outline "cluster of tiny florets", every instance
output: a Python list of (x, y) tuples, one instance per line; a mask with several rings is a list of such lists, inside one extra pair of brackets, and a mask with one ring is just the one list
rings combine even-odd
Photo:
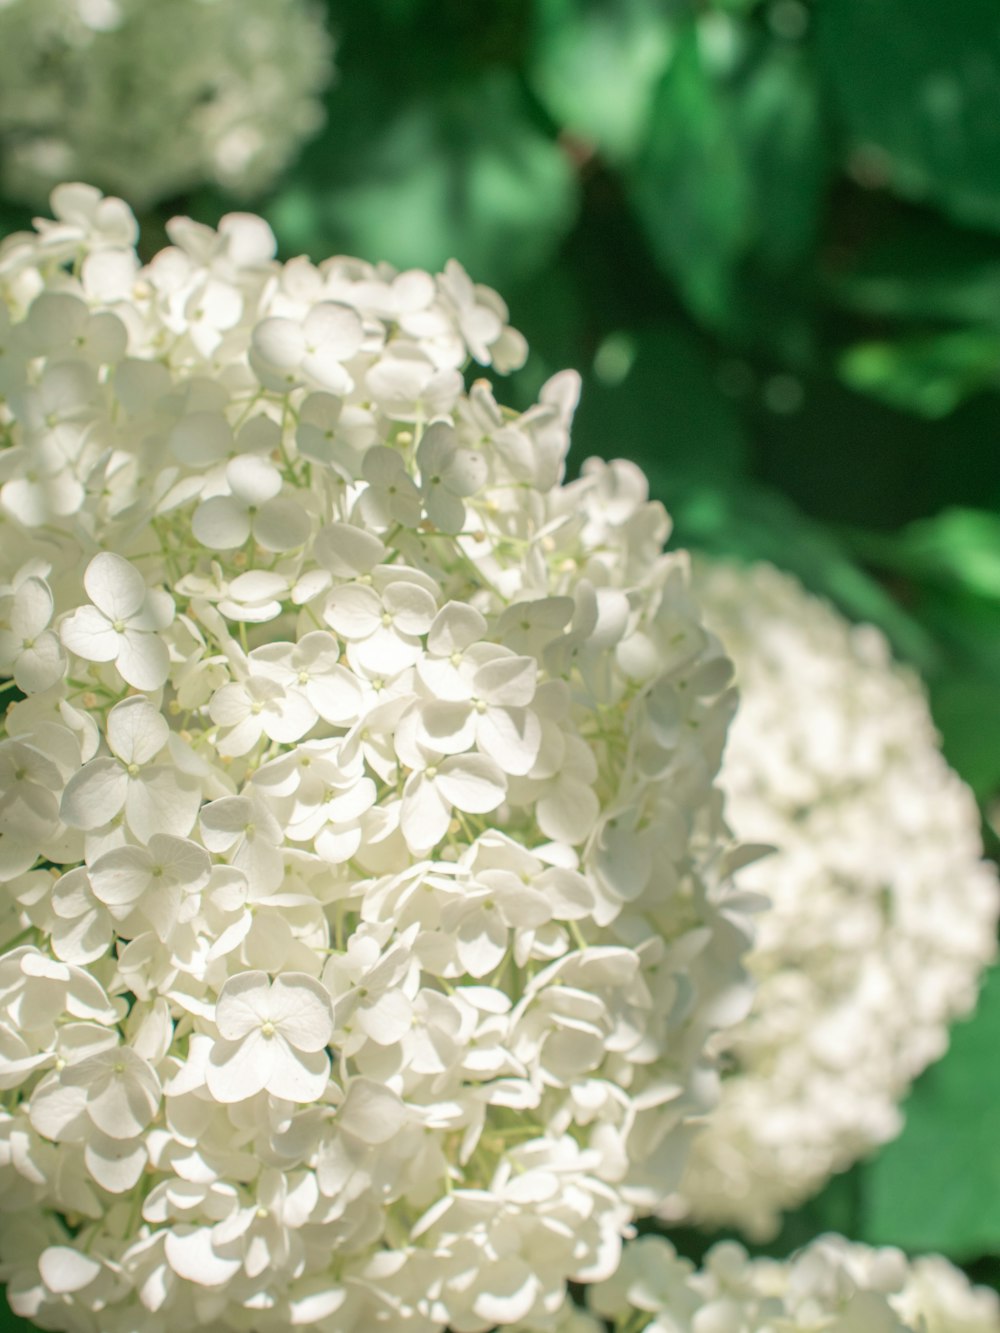
[(768, 566), (745, 567), (704, 563), (695, 582), (709, 621), (735, 660), (741, 704), (729, 737), (721, 778), (729, 820), (739, 837), (778, 848), (741, 874), (741, 885), (769, 896), (750, 964), (758, 985), (751, 1014), (721, 1039), (728, 1068), (719, 1105), (695, 1147), (685, 1182), (686, 1205), (695, 1216), (708, 1223), (734, 1223), (762, 1237), (776, 1228), (779, 1212), (815, 1194), (829, 1176), (899, 1132), (899, 1104), (916, 1074), (945, 1051), (949, 1022), (973, 1007), (982, 970), (993, 956), (1000, 891), (995, 871), (982, 861), (979, 814), (973, 795), (945, 764), (922, 687), (912, 674), (893, 664), (885, 638), (871, 626), (853, 626), (791, 578)]
[(247, 194), (265, 189), (322, 121), (321, 92), (331, 73), (331, 45), (319, 7), (308, 0), (47, 0), (0, 0), (0, 175), (6, 195), (39, 203), (58, 182), (84, 176), (144, 206), (206, 182)]
[(741, 1245), (727, 1241), (711, 1248), (701, 1268), (678, 1256), (672, 1245), (661, 1237), (645, 1236), (627, 1246), (617, 1274), (589, 1289), (587, 1310), (567, 1304), (549, 1321), (526, 1323), (520, 1333), (602, 1333), (610, 1326), (617, 1333), (820, 1333), (999, 1333), (1000, 1299), (991, 1289), (972, 1286), (962, 1272), (939, 1256), (910, 1261), (896, 1248), (874, 1249), (827, 1234), (784, 1261), (770, 1258), (751, 1259)]
[(54, 192), (55, 218), (0, 245), (0, 667), (11, 699), (0, 744), (0, 939), (2, 1271), (14, 1309), (55, 1330), (162, 1333), (183, 1328), (477, 1331), (558, 1308), (567, 1278), (590, 1282), (613, 1272), (629, 1220), (677, 1183), (690, 1128), (715, 1091), (705, 1038), (745, 1012), (746, 906), (727, 878), (734, 859), (713, 784), (733, 703), (729, 663), (701, 623), (683, 554), (663, 554), (669, 521), (633, 465), (593, 462), (561, 484), (578, 379), (559, 374), (525, 413), (500, 407), (487, 380), (464, 383), (467, 362), (504, 372), (526, 354), (500, 299), (451, 264), (438, 276), (340, 259), (279, 265), (264, 221), (234, 214), (215, 231), (181, 218), (168, 225), (172, 245), (142, 267), (130, 210), (80, 185)]

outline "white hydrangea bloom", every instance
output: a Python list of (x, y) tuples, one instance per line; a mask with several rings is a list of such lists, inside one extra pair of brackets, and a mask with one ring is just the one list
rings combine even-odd
[(730, 822), (741, 837), (780, 849), (741, 874), (741, 884), (771, 897), (773, 907), (762, 915), (751, 964), (758, 986), (752, 1013), (723, 1042), (730, 1067), (719, 1106), (695, 1145), (684, 1186), (687, 1202), (675, 1200), (668, 1216), (685, 1208), (706, 1224), (734, 1224), (762, 1238), (776, 1229), (779, 1214), (818, 1191), (827, 1178), (900, 1131), (899, 1104), (914, 1077), (946, 1049), (948, 1023), (974, 1006), (981, 971), (994, 955), (999, 893), (995, 871), (982, 861), (979, 814), (972, 795), (945, 763), (921, 685), (913, 675), (893, 664), (884, 637), (872, 626), (854, 626), (788, 576), (766, 565), (749, 568), (705, 562), (696, 581), (710, 620), (735, 660), (742, 705), (730, 734), (722, 774)]
[(701, 624), (683, 553), (663, 553), (669, 520), (631, 464), (591, 462), (572, 485), (560, 484), (578, 379), (557, 375), (528, 413), (500, 409), (483, 380), (464, 390), (466, 363), (517, 365), (525, 350), (497, 294), (473, 285), (455, 264), (438, 277), (350, 261), (275, 263), (273, 238), (260, 218), (229, 216), (216, 233), (180, 218), (169, 225), (173, 245), (141, 267), (126, 207), (80, 185), (54, 193), (56, 219), (0, 245), (8, 391), (0, 412), (0, 651), (13, 702), (0, 741), (0, 1087), (0, 1275), (18, 1312), (73, 1333), (173, 1333), (177, 1328), (364, 1333), (376, 1328), (474, 1333), (557, 1310), (569, 1279), (587, 1282), (613, 1273), (630, 1220), (676, 1186), (692, 1127), (716, 1093), (707, 1037), (746, 1012), (750, 901), (732, 888), (733, 851), (714, 781), (733, 704), (728, 660)]
[[(999, 1333), (1000, 1299), (990, 1288), (973, 1287), (963, 1273), (938, 1255), (911, 1261), (892, 1248), (873, 1249), (832, 1234), (820, 1237), (786, 1261), (767, 1258), (751, 1259), (740, 1245), (728, 1241), (712, 1247), (699, 1270), (662, 1238), (648, 1235), (626, 1245), (619, 1271), (587, 1292), (590, 1310), (608, 1320), (616, 1333), (961, 1333)], [(592, 1314), (566, 1306), (549, 1321), (525, 1322), (523, 1333), (598, 1333)]]
[(330, 77), (331, 45), (319, 8), (309, 0), (92, 0), (6, 0), (0, 7), (0, 173), (6, 194), (40, 203), (59, 181), (85, 176), (146, 205), (207, 181), (245, 194), (266, 188), (323, 121), (319, 95)]

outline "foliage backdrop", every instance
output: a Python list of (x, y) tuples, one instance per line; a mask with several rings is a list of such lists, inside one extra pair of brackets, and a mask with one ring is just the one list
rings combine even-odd
[[(512, 394), (524, 406), (549, 372), (573, 364), (585, 375), (573, 455), (630, 456), (643, 466), (674, 517), (680, 543), (782, 564), (853, 617), (876, 622), (926, 678), (947, 754), (989, 811), (1000, 795), (1000, 18), (994, 0), (820, 0), (496, 0), (489, 8), (458, 0), (328, 0), (339, 73), (327, 96), (328, 124), (271, 196), (246, 202), (209, 192), (170, 201), (142, 220), (149, 253), (162, 244), (164, 219), (181, 210), (213, 223), (222, 212), (249, 205), (271, 219), (285, 255), (348, 253), (433, 268), (455, 254), (475, 278), (498, 287), (534, 351)], [(788, 1221), (774, 1254), (831, 1227), (857, 1239), (945, 1253), (996, 1286), (1000, 1272), (1000, 1062), (1000, 977), (991, 977), (975, 1019), (957, 1028), (949, 1056), (922, 1079), (908, 1105), (904, 1135)], [(0, 201), (4, 231), (27, 220), (16, 202)], [(706, 1243), (693, 1232), (680, 1240), (695, 1255)]]

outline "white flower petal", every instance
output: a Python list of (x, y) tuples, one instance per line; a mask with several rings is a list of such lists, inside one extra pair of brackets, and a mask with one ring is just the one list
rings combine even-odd
[(303, 328), (292, 320), (278, 317), (262, 320), (253, 331), (252, 346), (258, 356), (271, 367), (280, 370), (294, 370), (300, 365), (306, 352), (307, 340)]
[(355, 311), (346, 306), (330, 302), (324, 302), (315, 306), (307, 316), (304, 325), (305, 340), (310, 347), (322, 348), (328, 355), (344, 362), (354, 356), (361, 347), (363, 332), (361, 323)]
[(75, 1131), (85, 1123), (86, 1090), (82, 1087), (66, 1086), (60, 1082), (56, 1075), (49, 1075), (32, 1092), (29, 1108), (29, 1120), (36, 1132), (48, 1138), (58, 1141), (65, 1137), (75, 1136)]
[(600, 807), (598, 799), (592, 788), (570, 777), (562, 777), (556, 789), (538, 800), (536, 810), (539, 826), (544, 834), (555, 841), (575, 845), (583, 842), (591, 833), (599, 815)]
[(487, 1323), (505, 1325), (514, 1323), (528, 1315), (542, 1291), (542, 1284), (529, 1263), (517, 1256), (503, 1256), (482, 1267), (477, 1276), (477, 1291), (473, 1304), (474, 1313)]
[(122, 636), (116, 665), (123, 679), (135, 688), (147, 691), (156, 691), (166, 682), (169, 672), (169, 654), (165, 643), (154, 634), (138, 632), (127, 628)]
[(409, 847), (415, 852), (426, 852), (436, 845), (447, 833), (451, 812), (451, 805), (433, 780), (418, 772), (411, 775), (404, 788), (400, 821), (402, 832)]
[(215, 496), (205, 501), (196, 509), (192, 521), (192, 530), (198, 541), (209, 549), (222, 551), (235, 549), (243, 545), (249, 537), (251, 529), (250, 517), (247, 508), (232, 496)]
[(257, 507), (277, 496), (281, 489), (281, 474), (272, 463), (256, 454), (243, 454), (230, 461), (226, 468), (226, 480), (235, 499), (244, 507)]
[(129, 908), (135, 904), (150, 885), (152, 860), (146, 849), (130, 846), (110, 849), (97, 858), (89, 868), (89, 875), (94, 895), (107, 906), (114, 908)]
[(60, 622), (59, 631), (63, 644), (72, 652), (88, 661), (108, 662), (117, 659), (121, 644), (121, 633), (115, 630), (106, 616), (95, 607), (84, 606), (78, 608)]
[(502, 769), (492, 760), (481, 755), (465, 754), (446, 758), (439, 766), (436, 782), (445, 798), (458, 809), (470, 813), (487, 813), (497, 808), (506, 796), (506, 782)]
[(475, 694), (492, 704), (505, 707), (522, 707), (530, 704), (535, 696), (538, 666), (534, 658), (522, 656), (505, 656), (496, 658), (481, 665), (475, 672), (473, 688)]
[(324, 619), (337, 633), (350, 640), (362, 640), (372, 634), (381, 623), (382, 605), (377, 595), (371, 588), (355, 584), (336, 588), (331, 592), (324, 609)]
[(443, 473), (444, 483), (450, 491), (459, 496), (468, 497), (479, 491), (487, 482), (489, 475), (489, 469), (483, 454), (467, 449), (458, 449), (446, 464)]
[(147, 699), (138, 696), (124, 700), (113, 707), (108, 715), (107, 728), (108, 743), (114, 754), (126, 765), (134, 764), (143, 765), (155, 757), (166, 746), (170, 731), (168, 725), (161, 713), (151, 705)]
[(471, 644), (483, 638), (488, 628), (486, 620), (478, 610), (464, 603), (449, 600), (438, 612), (429, 631), (427, 643), (429, 651), (441, 657), (449, 657), (455, 652), (461, 653)]
[(281, 1035), (277, 1034), (267, 1042), (272, 1049), (272, 1062), (266, 1089), (273, 1096), (300, 1103), (309, 1103), (317, 1101), (323, 1096), (329, 1083), (331, 1064), (325, 1051), (311, 1052), (292, 1049)]
[(355, 1014), (357, 1026), (376, 1043), (389, 1046), (402, 1039), (410, 1028), (412, 1021), (412, 1006), (408, 998), (400, 991), (386, 991), (371, 1004), (359, 1008)]
[(483, 753), (494, 760), (506, 774), (523, 776), (531, 770), (538, 756), (542, 733), (541, 725), (535, 713), (523, 708), (492, 708), (477, 718), (476, 735), (478, 747)]
[(242, 1267), (241, 1258), (220, 1256), (213, 1248), (211, 1241), (212, 1231), (207, 1227), (191, 1228), (181, 1225), (166, 1230), (165, 1239), (165, 1254), (170, 1267), (179, 1277), (205, 1287), (219, 1287), (228, 1282)]
[(489, 911), (484, 904), (465, 915), (457, 932), (456, 948), (463, 967), (473, 977), (480, 978), (495, 970), (503, 959), (508, 945), (508, 930), (495, 906)]
[(140, 609), (145, 599), (147, 590), (145, 582), (141, 575), (129, 562), (118, 555), (110, 552), (101, 552), (91, 560), (84, 575), (84, 587), (93, 604), (112, 622), (125, 621)]
[(18, 586), (11, 615), (9, 619), (9, 627), (14, 636), (21, 639), (34, 639), (46, 629), (50, 622), (53, 611), (53, 601), (52, 594), (48, 586), (41, 578), (29, 577)]
[(259, 1030), (240, 1041), (217, 1041), (212, 1049), (206, 1073), (208, 1090), (216, 1101), (226, 1104), (236, 1103), (257, 1095), (267, 1087), (272, 1073), (276, 1043), (261, 1036)]
[(271, 987), (266, 973), (259, 970), (249, 970), (232, 977), (225, 983), (216, 1003), (215, 1022), (221, 1036), (228, 1041), (241, 1041), (252, 1032), (259, 1030), (264, 1023), (272, 1019)]
[(195, 778), (188, 777), (170, 765), (159, 765), (143, 771), (142, 778), (130, 781), (125, 804), (125, 815), (128, 826), (142, 843), (157, 835), (169, 834), (178, 837), (186, 837), (194, 827), (201, 805), (201, 791)]
[(299, 1051), (314, 1052), (322, 1050), (329, 1042), (333, 1028), (332, 998), (322, 984), (306, 974), (294, 972), (287, 972), (275, 978), (271, 988), (269, 1007), (272, 1021), (289, 1043)]
[(429, 748), (443, 754), (457, 754), (469, 749), (474, 745), (476, 737), (476, 721), (474, 712), (467, 703), (436, 701), (425, 705), (420, 709), (419, 740)]
[(241, 682), (230, 682), (217, 689), (212, 695), (208, 711), (213, 721), (223, 727), (233, 727), (244, 721), (251, 713), (253, 701), (245, 685)]
[(404, 580), (399, 580), (388, 584), (382, 597), (385, 609), (392, 617), (395, 626), (405, 634), (421, 635), (428, 631), (437, 612), (435, 600), (426, 589)]
[(128, 777), (122, 765), (112, 758), (100, 757), (91, 761), (70, 779), (63, 793), (60, 809), (61, 817), (69, 826), (86, 830), (98, 829), (116, 816), (124, 806), (128, 788)]
[(54, 955), (64, 961), (83, 966), (103, 956), (111, 946), (113, 932), (109, 914), (101, 907), (91, 907), (73, 921), (58, 921), (53, 924), (50, 938)]
[(169, 449), (179, 461), (191, 467), (204, 468), (210, 463), (226, 457), (233, 447), (233, 431), (223, 412), (196, 412), (188, 415), (181, 420), (171, 433), (168, 442)]
[(82, 1290), (98, 1278), (103, 1270), (100, 1262), (92, 1257), (68, 1246), (50, 1246), (39, 1255), (38, 1268), (42, 1279), (49, 1291), (57, 1295), (71, 1294)]
[(202, 808), (200, 816), (202, 839), (209, 852), (226, 853), (241, 839), (254, 817), (254, 806), (248, 796), (231, 796), (217, 799)]
[(15, 663), (13, 672), (15, 683), (26, 694), (44, 691), (63, 678), (66, 660), (60, 642), (53, 633), (45, 632), (35, 638), (31, 647), (23, 650)]
[(351, 1079), (345, 1100), (337, 1113), (336, 1126), (367, 1144), (375, 1146), (388, 1142), (403, 1128), (407, 1118), (406, 1109), (396, 1094), (373, 1081), (363, 1078)]
[(98, 1134), (89, 1136), (84, 1151), (85, 1165), (97, 1184), (114, 1194), (123, 1194), (133, 1189), (138, 1182), (149, 1160), (148, 1151), (142, 1139), (125, 1139), (117, 1140)]
[(311, 679), (305, 691), (310, 703), (319, 715), (327, 722), (337, 726), (351, 725), (359, 719), (362, 702), (362, 690), (356, 676), (341, 665), (335, 665), (329, 672)]
[(274, 552), (290, 551), (304, 544), (308, 538), (310, 530), (310, 520), (302, 505), (296, 500), (289, 496), (272, 499), (263, 504), (253, 520), (252, 527), (254, 538), (264, 549)]
[(387, 548), (374, 534), (352, 524), (336, 522), (327, 525), (317, 536), (313, 548), (316, 559), (338, 578), (350, 578), (369, 572), (385, 558)]

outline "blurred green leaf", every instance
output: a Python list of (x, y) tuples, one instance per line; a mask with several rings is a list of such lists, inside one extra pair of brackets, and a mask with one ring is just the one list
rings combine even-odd
[(927, 210), (908, 209), (883, 221), (874, 237), (852, 260), (849, 271), (832, 279), (829, 290), (841, 305), (864, 314), (896, 320), (912, 319), (1000, 325), (1000, 249), (994, 237), (966, 230)]
[(695, 316), (716, 328), (756, 336), (767, 346), (786, 317), (786, 299), (775, 300), (775, 280), (797, 269), (816, 243), (829, 163), (819, 91), (806, 49), (798, 44), (763, 39), (716, 13), (680, 28), (675, 53), (658, 91), (646, 147), (630, 173), (631, 197), (655, 258), (676, 283)]
[(0, 199), (0, 238), (15, 232), (31, 229), (32, 214), (31, 210), (19, 204)]
[(736, 1240), (754, 1255), (768, 1255), (784, 1259), (822, 1234), (835, 1232), (850, 1239), (856, 1239), (860, 1233), (863, 1211), (865, 1163), (859, 1163), (849, 1170), (831, 1178), (821, 1193), (808, 1201), (800, 1208), (784, 1216), (779, 1233), (765, 1242), (757, 1242), (735, 1229), (708, 1230), (695, 1227), (671, 1227), (667, 1229), (657, 1221), (639, 1220), (638, 1227), (640, 1233), (652, 1231), (666, 1234), (679, 1253), (701, 1266), (709, 1249), (723, 1240)]
[(943, 428), (939, 420), (917, 415), (852, 390), (832, 374), (802, 375), (802, 400), (795, 412), (776, 413), (767, 401), (768, 379), (747, 390), (744, 401), (754, 415), (756, 477), (785, 493), (813, 517), (866, 529), (883, 536), (893, 528), (936, 514), (948, 506), (1000, 508), (1000, 394), (979, 395), (958, 406)]
[(672, 21), (680, 8), (679, 0), (536, 0), (534, 30), (527, 71), (531, 86), (559, 125), (592, 143), (611, 161), (623, 161), (633, 156), (645, 135), (657, 82), (664, 72), (673, 43)]
[(932, 711), (941, 735), (946, 759), (972, 789), (980, 801), (986, 801), (1000, 791), (1000, 692), (996, 677), (956, 673), (946, 675), (933, 685), (931, 692)]
[(29, 1321), (19, 1318), (11, 1312), (6, 1297), (6, 1288), (0, 1288), (0, 1333), (37, 1333), (37, 1326)]
[(846, 1171), (831, 1177), (820, 1194), (808, 1201), (798, 1209), (784, 1216), (779, 1234), (764, 1246), (752, 1247), (784, 1258), (822, 1234), (834, 1232), (851, 1239), (858, 1238), (862, 1226), (865, 1182), (867, 1163), (861, 1162)]
[(704, 56), (697, 26), (691, 21), (680, 30), (674, 56), (658, 90), (647, 144), (632, 176), (632, 198), (655, 257), (676, 282), (695, 313), (715, 325), (724, 322), (735, 264), (744, 248), (751, 201), (750, 182), (733, 128), (730, 110), (719, 83)]
[(574, 460), (594, 452), (605, 457), (629, 457), (646, 470), (668, 506), (673, 485), (695, 482), (735, 485), (744, 468), (746, 445), (739, 418), (715, 382), (711, 362), (698, 340), (681, 327), (664, 326), (635, 334), (619, 333), (606, 338), (598, 350), (592, 375), (588, 375), (574, 427)]
[(904, 1106), (906, 1121), (904, 1133), (871, 1163), (866, 1183), (865, 1240), (877, 1244), (893, 1244), (917, 1251), (938, 1251), (959, 1260), (1000, 1251), (1000, 1154), (997, 1150), (997, 1107), (1000, 1103), (1000, 969), (990, 971), (975, 1017), (954, 1027), (949, 1054), (924, 1074)]
[(906, 197), (931, 200), (961, 221), (1000, 229), (1000, 19), (995, 0), (964, 0), (957, 6), (942, 5), (938, 0), (826, 0), (817, 6), (820, 47), (829, 84), (840, 109), (846, 133), (861, 152), (856, 168), (873, 184), (881, 180)]
[(855, 390), (868, 393), (889, 404), (933, 418), (944, 417), (969, 396), (981, 391), (1000, 387), (1000, 330), (974, 328), (903, 339), (895, 342), (874, 341), (857, 344), (846, 351), (840, 360), (840, 371), (846, 383)]
[(817, 239), (830, 159), (816, 74), (801, 47), (776, 42), (752, 68), (739, 91), (733, 110), (734, 124), (749, 171), (752, 193), (749, 246), (758, 262), (769, 272), (784, 272), (811, 251)]
[(989, 511), (954, 507), (947, 509), (935, 517), (910, 524), (900, 534), (891, 536), (855, 534), (856, 549), (882, 566), (918, 579), (931, 579), (940, 583), (957, 585), (962, 591), (1000, 603), (1000, 515)]
[(500, 398), (523, 411), (534, 404), (542, 385), (550, 376), (567, 367), (584, 368), (586, 358), (583, 344), (587, 321), (585, 306), (586, 295), (574, 280), (574, 274), (565, 262), (558, 262), (548, 266), (528, 284), (506, 286), (503, 295), (509, 306), (512, 324), (527, 338), (530, 352), (525, 366), (505, 380)]
[(749, 483), (727, 493), (719, 489), (693, 488), (666, 500), (675, 520), (676, 542), (719, 556), (733, 557), (747, 562), (766, 560), (796, 575), (811, 592), (834, 601), (851, 619), (876, 624), (889, 638), (897, 652), (926, 673), (936, 670), (941, 652), (923, 625), (899, 605), (883, 586), (859, 567), (829, 529), (797, 510), (783, 495)]
[(995, 602), (969, 594), (956, 587), (942, 588), (927, 584), (907, 587), (907, 595), (916, 614), (929, 633), (948, 650), (950, 660), (995, 681), (1000, 680), (1000, 620)]
[(356, 253), (404, 267), (439, 268), (449, 257), (458, 257), (476, 280), (503, 285), (544, 265), (576, 218), (577, 183), (568, 157), (532, 120), (530, 107), (512, 71), (491, 68), (475, 79), (459, 81), (395, 100), (391, 91), (359, 71), (348, 87), (346, 78), (329, 132), (308, 151), (291, 182), (273, 203), (269, 214), (285, 253)]

